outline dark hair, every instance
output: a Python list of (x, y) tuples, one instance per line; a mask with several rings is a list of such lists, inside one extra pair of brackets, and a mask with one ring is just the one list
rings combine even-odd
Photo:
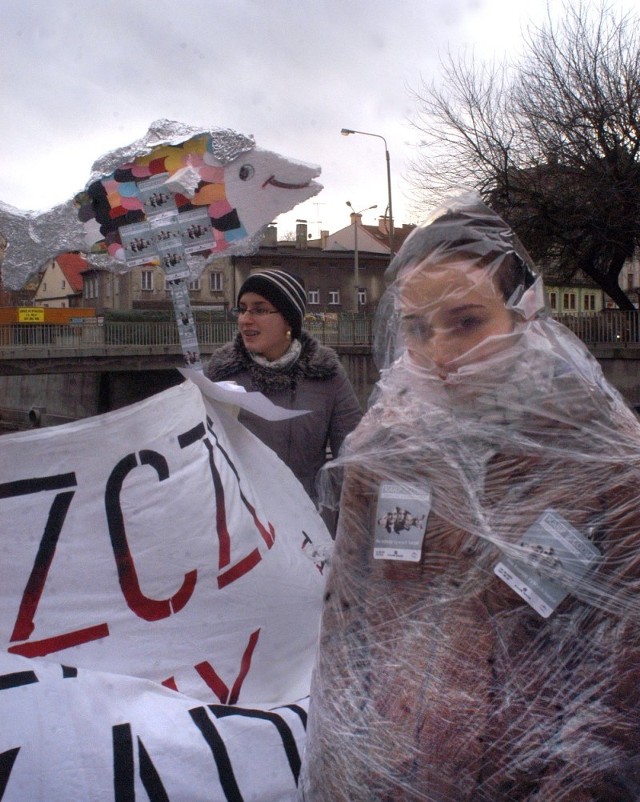
[(522, 245), (504, 220), (482, 202), (474, 205), (446, 212), (427, 225), (416, 228), (407, 239), (387, 270), (386, 277), (392, 281), (407, 267), (419, 264), (432, 254), (438, 252), (438, 261), (463, 256), (473, 259), (478, 268), (486, 268), (492, 265), (498, 265), (493, 277), (506, 302), (519, 290), (524, 291), (535, 282), (537, 275)]
[(532, 285), (536, 278), (528, 266), (514, 250), (510, 253), (503, 253), (493, 252), (485, 258), (476, 261), (476, 265), (480, 268), (485, 267), (501, 258), (493, 276), (493, 280), (502, 294), (505, 301), (509, 300), (518, 289), (522, 288), (526, 289)]

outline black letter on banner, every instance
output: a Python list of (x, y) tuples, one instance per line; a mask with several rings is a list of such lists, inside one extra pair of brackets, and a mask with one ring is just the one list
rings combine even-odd
[[(114, 802), (135, 802), (133, 739), (130, 724), (123, 724), (112, 727), (112, 733), (114, 760)], [(170, 802), (168, 795), (141, 739), (137, 737), (140, 765), (140, 776), (150, 802)]]
[(140, 737), (138, 737), (138, 750), (140, 765), (140, 776), (144, 787), (148, 795), (150, 802), (170, 802), (169, 798), (158, 773)]
[(278, 732), (296, 784), (297, 786), (301, 765), (301, 759), (295, 739), (289, 726), (281, 715), (274, 712), (245, 708), (234, 708), (229, 706), (207, 705), (216, 718), (223, 718), (233, 716), (237, 716), (263, 720), (272, 723)]
[(0, 754), (0, 801), (2, 798), (7, 786), (14, 763), (20, 749), (20, 747), (9, 750)]
[[(75, 491), (63, 492), (54, 497), (32, 570), (24, 590), (16, 620), (10, 641), (27, 640), (34, 630), (34, 618), (53, 558), (62, 527)], [(72, 472), (46, 477), (41, 477), (0, 484), (0, 499), (77, 486), (76, 475)]]
[[(160, 620), (180, 611), (187, 603), (191, 597), (197, 580), (197, 570), (193, 570), (185, 574), (183, 585), (171, 598), (163, 600), (152, 599), (144, 595), (140, 587), (134, 562), (127, 540), (120, 498), (124, 481), (130, 472), (139, 466), (134, 453), (123, 458), (113, 470), (107, 482), (105, 500), (107, 517), (110, 536), (117, 567), (120, 585), (127, 604), (134, 613), (145, 620), (152, 621)], [(169, 472), (165, 458), (156, 452), (143, 449), (140, 453), (140, 465), (151, 465), (156, 470), (160, 482), (169, 477)]]
[(0, 676), (0, 690), (4, 690), (30, 684), (37, 683), (38, 679), (34, 671), (28, 670), (1, 675)]
[(135, 802), (134, 773), (133, 747), (130, 724), (113, 725), (112, 732), (114, 767), (114, 802)]
[(201, 732), (212, 753), (217, 769), (222, 789), (228, 802), (243, 802), (243, 797), (237, 784), (226, 747), (215, 726), (208, 716), (204, 707), (190, 709), (189, 712), (194, 722)]

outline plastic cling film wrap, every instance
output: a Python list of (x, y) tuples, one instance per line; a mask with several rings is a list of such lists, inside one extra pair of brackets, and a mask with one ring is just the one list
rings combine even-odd
[[(606, 383), (595, 360), (570, 332), (546, 316), (541, 299), (541, 281), (505, 223), (477, 199), (465, 195), (408, 240), (391, 267), (386, 320), (379, 321), (390, 360), (382, 372), (374, 404), (345, 445), (344, 455), (327, 469), (345, 472), (339, 526), (330, 570), (312, 698), (300, 797), (307, 802), (625, 802), (640, 798), (640, 424), (616, 391)], [(394, 537), (420, 542), (420, 559), (377, 558), (375, 543), (382, 527), (385, 545)], [(427, 515), (423, 538), (410, 527), (423, 513)]]

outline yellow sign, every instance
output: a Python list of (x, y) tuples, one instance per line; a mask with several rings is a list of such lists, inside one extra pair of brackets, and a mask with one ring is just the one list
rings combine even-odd
[(18, 307), (18, 322), (35, 322), (37, 323), (44, 322), (45, 318), (45, 311), (44, 307)]

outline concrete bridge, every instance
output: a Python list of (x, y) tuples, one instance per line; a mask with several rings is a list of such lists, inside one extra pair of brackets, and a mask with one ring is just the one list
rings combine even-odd
[[(29, 324), (0, 326), (0, 425), (15, 426), (52, 424), (98, 414), (135, 402), (182, 380), (176, 368), (184, 364), (175, 323), (111, 323), (106, 325), (46, 326)], [(640, 407), (640, 340), (638, 329), (638, 313), (619, 312), (566, 316), (562, 318), (587, 344), (600, 363), (607, 378), (625, 397), (631, 406)], [(352, 318), (328, 323), (311, 321), (306, 324), (307, 331), (337, 350), (363, 406), (378, 376), (371, 354), (372, 318)], [(203, 362), (218, 347), (233, 338), (237, 324), (229, 321), (198, 324), (198, 336)]]
[[(183, 380), (176, 368), (184, 366), (176, 325), (172, 323), (114, 323), (103, 326), (93, 325), (62, 326), (20, 325), (0, 326), (0, 428), (11, 429), (34, 425), (50, 425), (106, 412), (135, 402)], [(371, 319), (361, 318), (327, 324), (310, 321), (305, 328), (320, 340), (336, 349), (364, 407), (378, 376), (371, 355)], [(218, 348), (236, 335), (237, 323), (223, 322), (197, 324), (197, 334), (203, 363)]]

